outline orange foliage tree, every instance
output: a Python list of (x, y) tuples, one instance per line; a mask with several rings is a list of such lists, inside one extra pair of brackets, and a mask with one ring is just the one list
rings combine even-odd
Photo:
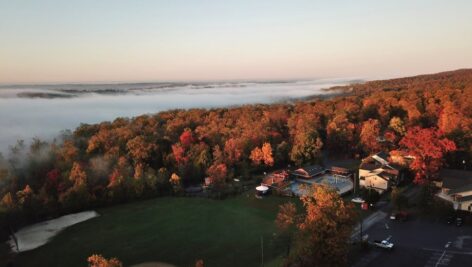
[(345, 202), (336, 191), (327, 186), (314, 185), (310, 194), (301, 198), (305, 211), (304, 218), (297, 224), (298, 232), (295, 241), (293, 253), (289, 258), (290, 264), (301, 266), (341, 266), (346, 264), (348, 254), (350, 247), (348, 240), (350, 239), (355, 221), (355, 217), (354, 210), (351, 203)]
[(443, 137), (442, 132), (433, 128), (427, 128), (413, 127), (412, 129), (408, 130), (405, 136), (400, 142), (401, 147), (410, 155), (414, 156), (414, 160), (410, 166), (411, 169), (416, 172), (415, 182), (421, 184), (434, 177), (444, 163), (444, 157), (446, 153), (454, 151), (457, 149), (455, 143), (447, 138)]
[(360, 139), (361, 143), (367, 152), (372, 153), (377, 152), (381, 147), (377, 139), (378, 138), (380, 137), (380, 123), (378, 120), (374, 119), (369, 119), (362, 124), (362, 127), (360, 135)]
[(207, 170), (207, 174), (208, 174), (212, 184), (213, 184), (218, 187), (223, 185), (227, 176), (227, 168), (225, 164), (223, 163), (222, 163), (210, 166)]
[(226, 157), (227, 162), (230, 166), (233, 165), (239, 161), (242, 155), (242, 152), (237, 142), (234, 138), (230, 138), (225, 142), (224, 149), (224, 153)]
[[(225, 164), (230, 177), (253, 178), (252, 173), (258, 171), (258, 166), (251, 166), (251, 162), (267, 166), (291, 164), (300, 165), (320, 161), (323, 152), (358, 155), (359, 151), (376, 152), (380, 149), (399, 149), (418, 155), (413, 167), (417, 170), (417, 181), (431, 178), (444, 163), (453, 168), (472, 168), (472, 70), (459, 70), (436, 74), (355, 84), (338, 88), (350, 94), (326, 99), (313, 99), (288, 104), (254, 105), (226, 108), (179, 110), (166, 111), (151, 115), (140, 116), (130, 119), (122, 118), (96, 124), (82, 124), (70, 133), (65, 132), (48, 146), (45, 142), (34, 140), (26, 152), (25, 142), (21, 141), (11, 148), (8, 159), (0, 161), (1, 196), (5, 196), (5, 206), (15, 205), (18, 212), (16, 193), (23, 190), (28, 184), (34, 193), (31, 201), (33, 216), (15, 216), (19, 218), (37, 218), (75, 210), (89, 209), (92, 203), (117, 203), (144, 196), (158, 196), (172, 190), (169, 182), (171, 173), (177, 173), (182, 179), (174, 189), (203, 182), (211, 165), (215, 171), (220, 164)], [(438, 129), (447, 135), (424, 135), (420, 139), (412, 135), (421, 133), (415, 127)], [(382, 136), (388, 141), (379, 146), (376, 139)], [(447, 138), (456, 144), (456, 149), (443, 138)], [(408, 131), (416, 132), (405, 137)], [(265, 140), (269, 144), (260, 146)]]
[(294, 232), (299, 221), (299, 216), (298, 216), (296, 207), (293, 203), (289, 202), (279, 206), (279, 211), (276, 218), (275, 223), (280, 234), (281, 239), (287, 244), (287, 250), (286, 255), (289, 256)]
[(470, 117), (464, 116), (458, 107), (452, 102), (449, 101), (444, 104), (444, 108), (442, 110), (440, 114), (438, 123), (438, 127), (442, 132), (447, 134), (453, 132), (457, 130), (461, 130), (465, 132), (470, 132), (472, 124), (472, 120)]
[(352, 152), (356, 132), (356, 128), (355, 124), (350, 122), (345, 114), (335, 116), (326, 126), (327, 136), (327, 146), (334, 152)]
[(252, 150), (250, 156), (251, 161), (252, 160), (253, 164), (257, 166), (263, 163), (268, 166), (273, 166), (274, 164), (274, 159), (272, 153), (272, 149), (271, 144), (267, 142), (263, 144), (261, 148), (257, 147)]
[(94, 254), (87, 259), (89, 267), (121, 267), (124, 265), (116, 258), (105, 259), (102, 255)]
[(251, 159), (253, 164), (257, 166), (258, 165), (260, 165), (263, 160), (263, 154), (262, 150), (258, 147), (256, 147), (251, 151), (250, 158)]
[(69, 179), (73, 184), (74, 182), (74, 186), (82, 186), (86, 184), (87, 180), (87, 176), (81, 164), (77, 162), (74, 162), (72, 168), (70, 172)]

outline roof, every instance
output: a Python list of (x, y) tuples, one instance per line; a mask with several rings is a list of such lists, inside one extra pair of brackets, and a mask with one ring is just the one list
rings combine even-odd
[(442, 187), (445, 188), (450, 189), (449, 194), (455, 194), (472, 190), (472, 171), (459, 170), (451, 169), (442, 169), (439, 174), (439, 177), (442, 179), (443, 183)]
[(383, 171), (377, 175), (383, 178), (389, 180), (396, 177), (396, 175), (395, 174)]
[(391, 170), (396, 171), (395, 175), (398, 175), (398, 170), (402, 169), (403, 167), (397, 164), (389, 162), (389, 160), (390, 154), (382, 151), (376, 154), (375, 154), (363, 159), (361, 164), (360, 165), (359, 169), (369, 170), (373, 170), (381, 168), (382, 169), (387, 171)]
[(390, 156), (390, 154), (383, 151), (380, 152), (375, 155), (381, 158), (386, 161), (388, 161), (388, 159)]
[(373, 170), (383, 167), (379, 164), (374, 163), (370, 162), (363, 162), (361, 163), (359, 168), (365, 170)]
[(459, 198), (460, 202), (464, 202), (471, 201), (472, 199), (472, 195), (468, 195), (470, 196), (465, 196), (460, 198), (460, 200)]
[(388, 174), (392, 176), (396, 176), (400, 173), (399, 172), (397, 169), (391, 168), (382, 168), (382, 173), (384, 173)]
[(284, 181), (285, 181), (288, 176), (288, 173), (285, 171), (281, 171), (283, 172), (275, 172), (270, 174), (262, 180), (262, 185), (271, 185), (280, 183)]
[(347, 175), (351, 173), (351, 171), (349, 169), (340, 167), (333, 166), (328, 170), (332, 173), (345, 174)]
[(311, 166), (300, 168), (294, 171), (293, 172), (294, 175), (305, 177), (312, 177), (324, 171), (325, 169), (322, 167), (318, 165), (313, 165)]

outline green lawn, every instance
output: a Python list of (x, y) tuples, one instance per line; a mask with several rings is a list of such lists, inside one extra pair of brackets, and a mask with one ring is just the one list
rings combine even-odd
[(206, 266), (261, 266), (261, 235), (264, 239), (264, 259), (267, 265), (277, 265), (283, 255), (284, 247), (276, 238), (274, 221), (279, 205), (293, 199), (271, 196), (261, 200), (255, 199), (252, 192), (223, 200), (215, 200), (200, 198), (177, 198), (167, 197), (127, 204), (99, 210), (101, 216), (68, 228), (44, 246), (32, 251), (18, 254), (18, 266), (86, 266), (86, 258), (93, 253), (98, 253), (108, 257), (114, 256), (119, 258), (126, 266), (147, 261), (159, 261), (171, 263), (180, 266), (193, 266), (196, 259), (203, 259)]

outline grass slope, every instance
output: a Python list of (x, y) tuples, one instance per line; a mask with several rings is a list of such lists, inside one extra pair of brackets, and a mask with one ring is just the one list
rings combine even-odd
[(66, 229), (46, 245), (35, 250), (19, 254), (17, 258), (19, 266), (86, 266), (86, 258), (93, 253), (100, 253), (107, 257), (118, 257), (126, 266), (147, 261), (158, 261), (171, 263), (180, 266), (193, 266), (196, 259), (204, 259), (205, 266), (260, 266), (261, 258), (261, 236), (264, 236), (264, 262), (273, 264), (279, 261), (284, 251), (283, 245), (274, 238), (275, 228), (274, 221), (279, 205), (291, 200), (287, 198), (270, 197), (260, 200), (254, 198), (252, 192), (240, 196), (223, 200), (215, 200), (199, 198), (161, 198), (117, 206), (98, 211), (102, 216)]

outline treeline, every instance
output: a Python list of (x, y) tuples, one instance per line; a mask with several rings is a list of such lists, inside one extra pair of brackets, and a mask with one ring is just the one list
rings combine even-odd
[[(200, 184), (208, 177), (213, 190), (223, 190), (232, 179), (251, 180), (253, 174), (272, 168), (321, 162), (322, 151), (357, 158), (382, 150), (407, 150), (418, 155), (441, 142), (440, 152), (447, 156), (447, 165), (456, 168), (470, 167), (472, 159), (472, 69), (384, 81), (377, 81), (346, 87), (351, 90), (351, 94), (323, 100), (303, 101), (292, 104), (252, 105), (233, 108), (174, 110), (136, 117), (131, 119), (119, 118), (113, 121), (90, 125), (83, 124), (72, 132), (65, 133), (52, 144), (35, 139), (27, 149), (21, 141), (11, 148), (10, 154), (0, 158), (0, 195), (3, 220), (13, 222), (34, 220), (48, 216), (136, 199), (180, 192), (185, 187)], [(427, 143), (414, 151), (418, 137)], [(435, 164), (442, 165), (444, 157), (435, 155)], [(419, 175), (433, 177), (435, 168)]]

